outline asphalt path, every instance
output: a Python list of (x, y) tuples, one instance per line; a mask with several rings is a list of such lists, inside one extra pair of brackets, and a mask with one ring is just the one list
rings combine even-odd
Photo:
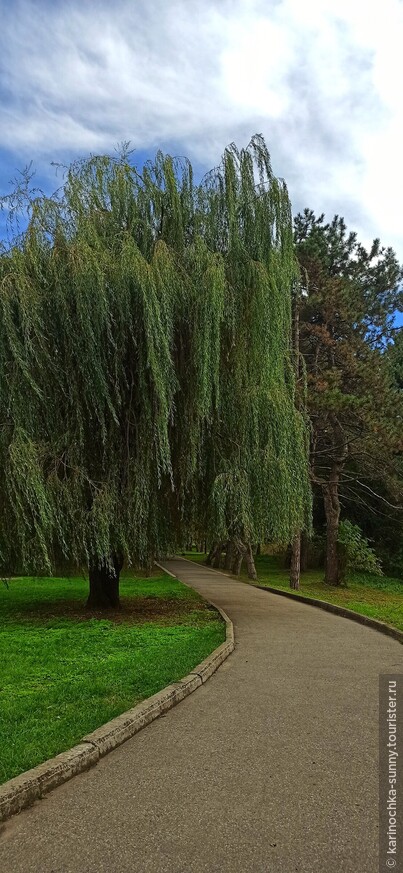
[(180, 559), (163, 562), (167, 569), (225, 610), (234, 623), (236, 650), (204, 686), (105, 758), (92, 770), (81, 774), (0, 827), (0, 873), (248, 873), (377, 873), (378, 865), (378, 674), (403, 672), (403, 650), (401, 644), (369, 628), (304, 604), (268, 593)]

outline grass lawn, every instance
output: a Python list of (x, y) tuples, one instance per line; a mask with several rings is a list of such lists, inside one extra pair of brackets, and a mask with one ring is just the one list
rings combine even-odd
[[(354, 574), (348, 580), (346, 586), (335, 589), (324, 584), (323, 577), (323, 570), (309, 570), (301, 575), (300, 593), (304, 595), (319, 599), (339, 605), (384, 622), (403, 631), (403, 581), (396, 578)], [(256, 558), (256, 566), (258, 577), (256, 584), (263, 587), (268, 585), (282, 589), (289, 590), (289, 571), (281, 566), (281, 561), (275, 557), (262, 555)], [(185, 552), (185, 556), (201, 563), (205, 558), (204, 554), (193, 552)], [(250, 581), (243, 569), (240, 579), (246, 582)]]
[(8, 589), (0, 580), (0, 783), (73, 746), (86, 734), (189, 672), (225, 639), (225, 625), (215, 611), (194, 592), (175, 579), (159, 571), (147, 579), (125, 573), (121, 580), (122, 609), (112, 615), (86, 611), (84, 607), (88, 583), (82, 578), (17, 578), (10, 581)]

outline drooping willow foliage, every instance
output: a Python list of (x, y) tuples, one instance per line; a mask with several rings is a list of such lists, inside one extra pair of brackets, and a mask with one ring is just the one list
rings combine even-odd
[(159, 155), (139, 171), (125, 154), (118, 158), (94, 157), (71, 166), (60, 194), (33, 200), (27, 233), (0, 258), (0, 489), (0, 567), (50, 573), (62, 561), (79, 564), (118, 552), (131, 561), (144, 562), (175, 547), (196, 532), (218, 538), (239, 537), (246, 541), (289, 540), (294, 532), (307, 524), (310, 511), (304, 424), (294, 405), (294, 382), (290, 344), (290, 303), (295, 274), (290, 206), (285, 185), (273, 177), (266, 145), (256, 136), (246, 150), (227, 149), (220, 166), (195, 186), (190, 163)]

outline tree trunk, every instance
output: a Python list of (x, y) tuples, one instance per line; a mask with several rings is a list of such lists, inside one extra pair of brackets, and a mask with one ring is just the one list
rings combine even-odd
[(252, 548), (250, 543), (248, 543), (245, 550), (245, 557), (247, 570), (248, 574), (248, 578), (253, 580), (257, 580), (257, 574), (253, 554)]
[(295, 590), (298, 590), (300, 586), (301, 553), (301, 535), (299, 532), (293, 539), (291, 547), (290, 579), (290, 587)]
[(338, 551), (338, 535), (340, 515), (340, 505), (338, 493), (338, 476), (333, 473), (328, 484), (322, 486), (324, 498), (324, 505), (326, 517), (326, 551), (325, 574), (325, 583), (335, 586), (340, 584), (339, 560)]
[[(149, 556), (146, 562), (145, 569), (145, 571), (146, 577), (150, 577), (153, 571), (154, 567), (154, 557), (150, 556)], [(123, 564), (123, 561), (122, 564), (118, 569), (119, 569), (119, 573), (122, 568)]]
[(286, 569), (290, 569), (291, 565), (292, 551), (292, 545), (288, 544), (283, 554), (282, 559), (282, 566)]
[(221, 559), (223, 548), (223, 543), (219, 543), (216, 548), (212, 557), (211, 563), (212, 567), (216, 569), (220, 569), (221, 565)]
[(300, 568), (301, 572), (305, 572), (308, 568), (309, 550), (309, 543), (307, 535), (304, 530), (301, 534), (301, 545), (300, 564)]
[(211, 566), (213, 556), (215, 552), (217, 544), (215, 543), (214, 542), (206, 556), (204, 563), (208, 566)]
[(110, 560), (104, 559), (98, 562), (93, 562), (89, 568), (89, 595), (86, 604), (87, 608), (101, 610), (116, 609), (120, 608), (119, 587), (120, 572), (124, 562), (115, 554)]
[(225, 559), (224, 567), (226, 571), (231, 572), (234, 560), (234, 544), (232, 540), (227, 541)]
[(348, 442), (342, 426), (334, 413), (330, 412), (327, 419), (332, 427), (332, 452), (333, 460), (328, 481), (320, 481), (322, 489), (326, 519), (326, 547), (325, 570), (325, 583), (337, 587), (341, 582), (340, 568), (338, 549), (338, 539), (340, 515), (341, 510), (338, 490), (341, 475), (348, 456)]
[(235, 575), (239, 576), (241, 569), (243, 557), (243, 554), (241, 550), (237, 547), (235, 547), (235, 555), (232, 567), (232, 573)]

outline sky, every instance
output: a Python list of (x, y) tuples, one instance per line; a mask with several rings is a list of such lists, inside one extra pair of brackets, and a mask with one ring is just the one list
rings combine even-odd
[(366, 245), (375, 237), (394, 248), (403, 262), (402, 208), (403, 198), (403, 166), (402, 155), (403, 112), (402, 90), (403, 0), (235, 0), (116, 0), (112, 3), (99, 0), (34, 0), (0, 0), (0, 193), (6, 193), (11, 179), (32, 160), (38, 184), (49, 192), (60, 184), (51, 161), (65, 163), (89, 153), (112, 152), (118, 143), (129, 140), (140, 163), (159, 148), (174, 154), (188, 155), (199, 173), (215, 165), (229, 141), (244, 147), (255, 132), (263, 133), (271, 153), (274, 172), (286, 180), (295, 212), (308, 206), (330, 218), (338, 212)]

